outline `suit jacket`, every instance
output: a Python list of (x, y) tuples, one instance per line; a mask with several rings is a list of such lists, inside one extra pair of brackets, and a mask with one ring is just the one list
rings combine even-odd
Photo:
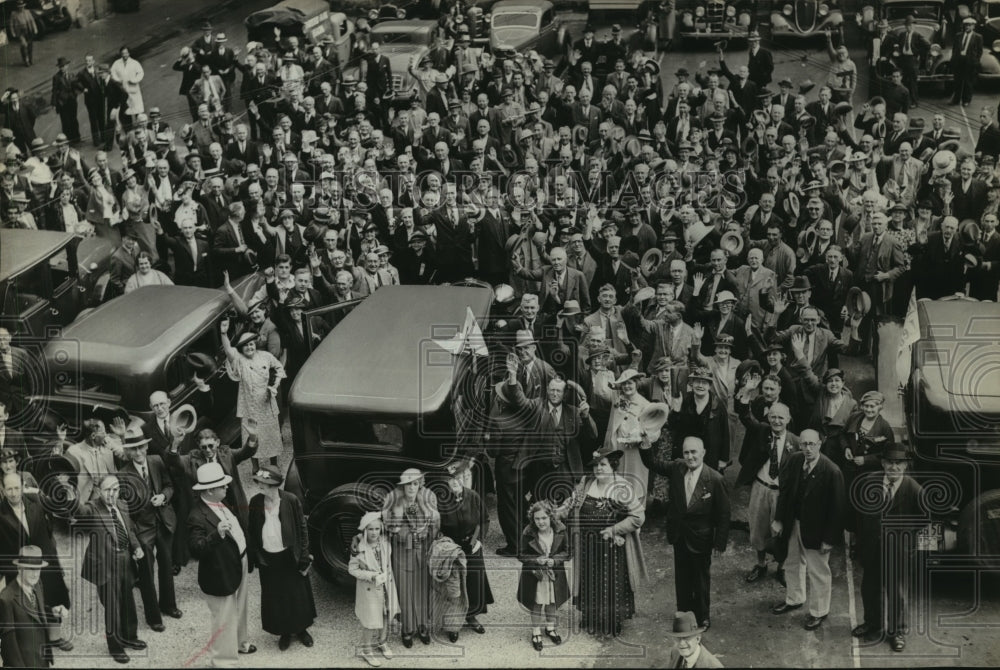
[(115, 517), (101, 498), (86, 502), (78, 497), (76, 501), (75, 516), (85, 524), (83, 528), (91, 537), (83, 559), (82, 578), (98, 586), (120, 578), (118, 571), (122, 566), (121, 558), (128, 558), (123, 563), (127, 566), (131, 561), (131, 556), (140, 545), (136, 529), (124, 501), (118, 499), (116, 506), (127, 531), (128, 546), (119, 548)]
[(760, 87), (764, 87), (771, 82), (774, 65), (771, 53), (765, 49), (759, 48), (755, 54), (748, 51), (748, 67), (750, 74), (749, 78)]
[[(279, 489), (279, 517), (281, 529), (282, 543), (285, 547), (291, 549), (298, 569), (303, 571), (311, 562), (313, 557), (309, 552), (309, 544), (308, 531), (302, 507), (298, 496)], [(265, 497), (262, 492), (250, 499), (249, 507), (247, 535), (248, 553), (252, 553), (255, 565), (266, 565), (267, 561), (263, 546), (262, 534), (265, 518)]]
[(985, 156), (987, 155), (996, 157), (1000, 155), (1000, 129), (995, 122), (991, 122), (987, 127), (981, 128), (975, 148), (975, 153)]
[[(893, 283), (905, 270), (903, 251), (902, 247), (891, 235), (883, 234), (879, 247), (875, 251), (874, 272), (887, 272), (891, 277), (886, 282), (877, 282), (879, 288), (871, 296), (874, 304), (883, 304), (891, 302), (893, 295)], [(874, 277), (866, 276), (867, 265), (869, 256), (873, 253), (874, 233), (865, 233), (860, 240), (852, 269), (858, 279), (859, 283), (875, 283)]]
[(591, 140), (598, 137), (599, 133), (599, 126), (601, 122), (601, 114), (602, 110), (595, 104), (590, 104), (585, 113), (581, 104), (577, 101), (572, 108), (573, 126), (582, 125), (588, 129), (587, 139)]
[(967, 191), (962, 191), (962, 180), (960, 176), (956, 176), (951, 179), (954, 198), (952, 205), (952, 214), (961, 221), (968, 219), (979, 219), (986, 203), (987, 193), (987, 185), (981, 180), (974, 177), (971, 181)]
[[(879, 560), (885, 550), (884, 543), (883, 528), (890, 525), (897, 530), (903, 518), (910, 518), (917, 521), (927, 516), (920, 502), (923, 487), (910, 476), (905, 474), (887, 507), (864, 504), (872, 499), (867, 496), (851, 497), (857, 517), (857, 541), (859, 550), (864, 561)], [(862, 480), (856, 483), (864, 491), (881, 490), (884, 482), (885, 473), (880, 469), (863, 475)], [(904, 556), (898, 551), (894, 552), (898, 560)]]
[(964, 291), (966, 281), (963, 254), (964, 250), (957, 232), (953, 237), (947, 250), (945, 250), (942, 234), (939, 232), (929, 233), (927, 242), (923, 247), (922, 252), (913, 262), (917, 299), (926, 297), (937, 299)]
[[(817, 327), (814, 333), (813, 355), (812, 360), (808, 361), (810, 367), (820, 379), (827, 368), (827, 355), (830, 351), (841, 353), (846, 350), (847, 344), (836, 337), (834, 333), (825, 328)], [(786, 353), (788, 360), (794, 360), (795, 356), (790, 344), (792, 335), (798, 332), (804, 332), (802, 325), (795, 325), (786, 330), (778, 331), (769, 328), (766, 332), (772, 340), (776, 340), (786, 346)]]
[[(239, 464), (248, 459), (256, 453), (257, 448), (256, 441), (249, 440), (241, 447), (234, 450), (224, 445), (217, 447), (215, 452), (217, 461), (222, 467), (224, 472), (233, 478), (226, 496), (225, 502), (239, 519), (242, 527), (247, 528), (247, 512), (248, 508), (246, 495), (243, 488), (238, 470)], [(197, 468), (208, 462), (207, 455), (200, 449), (194, 449), (186, 455), (180, 455), (171, 451), (167, 451), (164, 459), (168, 467), (183, 471), (192, 482), (197, 482)]]
[(99, 478), (106, 474), (110, 474), (117, 471), (113, 453), (109, 447), (103, 447), (98, 451), (97, 458), (99, 470), (95, 470), (91, 447), (84, 442), (71, 445), (65, 452), (67, 456), (74, 460), (80, 469), (77, 478), (76, 493), (78, 498), (83, 502), (88, 502), (98, 497)]
[(210, 248), (207, 242), (199, 238), (195, 238), (195, 245), (198, 256), (196, 265), (189, 245), (183, 238), (164, 235), (164, 239), (174, 255), (174, 283), (180, 285), (197, 286), (207, 288), (212, 286), (212, 278)]
[(703, 464), (689, 503), (686, 498), (684, 478), (688, 470), (686, 463), (656, 457), (651, 449), (639, 449), (642, 462), (652, 471), (669, 478), (670, 492), (667, 511), (667, 539), (673, 546), (682, 543), (691, 553), (706, 553), (714, 549), (724, 551), (727, 546), (731, 512), (728, 488), (722, 475), (708, 465)]
[(983, 49), (983, 40), (981, 35), (975, 32), (972, 33), (966, 55), (962, 57), (961, 52), (962, 43), (964, 39), (964, 32), (958, 30), (955, 34), (953, 50), (954, 58), (963, 59), (973, 71), (978, 72)]
[(698, 414), (693, 392), (683, 393), (680, 411), (670, 413), (667, 426), (673, 438), (673, 458), (680, 459), (683, 438), (689, 436), (699, 437), (703, 440), (706, 450), (704, 462), (708, 464), (728, 463), (730, 459), (730, 441), (729, 416), (725, 401), (721, 400), (714, 391), (710, 391), (708, 404), (702, 413)]
[[(698, 668), (723, 668), (723, 665), (715, 656), (702, 646), (700, 654), (697, 661), (693, 667)], [(680, 655), (677, 649), (673, 648), (670, 652), (669, 658), (665, 666), (667, 668), (675, 668), (680, 660)]]
[[(23, 525), (6, 499), (0, 502), (0, 575), (6, 577), (8, 585), (16, 576), (17, 570), (12, 561), (18, 557), (21, 547), (28, 545), (34, 545), (40, 548), (44, 557), (51, 565), (58, 564), (58, 554), (49, 519), (39, 496), (32, 493), (23, 493), (24, 513), (27, 520), (27, 528)], [(62, 593), (59, 602), (53, 601), (50, 605), (69, 604), (68, 593)]]
[(493, 273), (500, 274), (506, 274), (508, 269), (508, 262), (505, 250), (505, 244), (512, 231), (511, 223), (503, 211), (498, 211), (499, 217), (494, 217), (488, 210), (477, 226), (476, 235), (477, 254), (479, 262), (479, 271), (481, 275), (488, 276)]
[(795, 520), (799, 519), (802, 542), (806, 549), (820, 550), (822, 542), (834, 547), (842, 540), (845, 506), (845, 490), (841, 470), (828, 458), (820, 453), (818, 461), (808, 475), (804, 475), (805, 454), (801, 451), (792, 455), (786, 467), (779, 475), (779, 493), (774, 518), (783, 524), (783, 535), (790, 533)]
[[(129, 460), (121, 469), (122, 476), (131, 478), (135, 483), (136, 495), (129, 500), (128, 506), (136, 527), (140, 542), (147, 547), (154, 544), (158, 533), (169, 534), (174, 532), (177, 522), (172, 500), (174, 493), (174, 484), (164, 462), (159, 456), (149, 455), (146, 461), (149, 478), (148, 483), (143, 480), (135, 463)], [(150, 501), (152, 495), (163, 494), (165, 498), (164, 505), (155, 508)]]
[(10, 580), (0, 595), (0, 656), (5, 667), (45, 668), (52, 664), (52, 652), (47, 640), (47, 628), (52, 619), (48, 612), (40, 581), (33, 588), (35, 606), (31, 605), (17, 580)]
[[(740, 418), (746, 429), (746, 436), (739, 457), (741, 469), (737, 479), (737, 485), (751, 484), (756, 478), (760, 468), (769, 463), (772, 435), (772, 431), (768, 422), (758, 420), (751, 411), (751, 405), (736, 403)], [(779, 474), (787, 465), (792, 454), (799, 450), (799, 440), (798, 436), (786, 430), (784, 447), (779, 462)]]
[[(219, 518), (200, 495), (196, 495), (188, 518), (189, 538), (189, 545), (192, 556), (198, 560), (198, 583), (202, 591), (208, 595), (225, 597), (234, 594), (239, 588), (243, 578), (242, 559), (238, 544), (232, 535), (228, 533), (224, 539), (218, 532)], [(227, 505), (240, 524), (247, 542), (247, 552), (248, 570), (252, 571), (254, 565), (249, 543), (245, 512), (242, 520), (238, 511)]]
[[(10, 414), (24, 405), (26, 397), (36, 392), (32, 379), (36, 376), (33, 371), (37, 369), (37, 364), (27, 351), (19, 347), (11, 347), (11, 367), (9, 368), (0, 361), (0, 401), (4, 402)], [(33, 335), (41, 337), (42, 333), (33, 333)], [(7, 428), (9, 433), (13, 429)]]
[[(226, 216), (215, 230), (213, 238), (212, 257), (214, 270), (227, 270), (232, 278), (242, 277), (253, 271), (253, 267), (245, 251), (241, 252), (236, 251), (239, 245), (239, 241), (233, 229), (233, 225)], [(246, 245), (250, 238), (241, 224), (235, 224), (240, 226), (240, 232)]]
[(556, 469), (563, 465), (571, 472), (580, 476), (584, 474), (584, 454), (592, 452), (597, 436), (595, 421), (588, 415), (585, 420), (579, 416), (576, 405), (562, 403), (558, 425), (554, 422), (550, 412), (547, 398), (527, 398), (520, 384), (506, 385), (506, 393), (513, 407), (528, 414), (527, 420), (532, 428), (528, 448), (520, 451), (517, 466), (518, 470), (534, 462), (550, 464)]
[(558, 312), (567, 300), (577, 300), (580, 304), (581, 310), (585, 313), (590, 312), (590, 299), (583, 273), (568, 266), (564, 271), (557, 298), (553, 297), (548, 288), (551, 282), (556, 281), (556, 276), (552, 266), (544, 266), (543, 268), (533, 271), (524, 267), (516, 274), (528, 280), (540, 281), (542, 297), (541, 310), (546, 313)]
[(440, 265), (450, 265), (472, 267), (472, 233), (468, 224), (466, 216), (461, 213), (462, 207), (457, 204), (456, 208), (459, 212), (459, 220), (457, 224), (453, 223), (448, 214), (448, 209), (445, 205), (437, 209), (433, 214), (434, 223), (437, 233), (437, 251)]
[(738, 300), (737, 305), (737, 312), (745, 318), (748, 314), (752, 316), (755, 324), (763, 323), (764, 311), (761, 305), (761, 299), (762, 293), (766, 294), (776, 285), (777, 279), (773, 270), (762, 266), (757, 270), (756, 275), (751, 279), (752, 272), (749, 266), (744, 265), (732, 271), (730, 280)]
[(834, 333), (838, 332), (842, 321), (840, 317), (840, 311), (846, 303), (847, 292), (855, 285), (854, 273), (846, 268), (840, 267), (837, 272), (836, 279), (831, 282), (829, 269), (825, 262), (816, 264), (806, 269), (805, 274), (810, 280), (812, 287), (811, 302), (825, 313), (830, 321), (831, 329)]

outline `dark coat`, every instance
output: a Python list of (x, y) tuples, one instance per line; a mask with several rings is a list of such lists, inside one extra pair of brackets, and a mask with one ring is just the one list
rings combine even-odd
[[(219, 518), (215, 512), (197, 495), (188, 519), (189, 529), (189, 546), (193, 557), (199, 560), (198, 579), (199, 586), (206, 595), (226, 597), (237, 591), (242, 581), (243, 572), (241, 555), (236, 541), (230, 533), (224, 539), (218, 533)], [(230, 511), (236, 516), (246, 536), (246, 524), (240, 519), (241, 515), (230, 507)], [(248, 570), (252, 572), (253, 566), (253, 558), (249, 551), (249, 538), (248, 541)]]
[[(740, 418), (746, 427), (746, 436), (739, 457), (741, 469), (737, 479), (737, 485), (752, 484), (760, 470), (770, 460), (770, 443), (772, 432), (769, 423), (757, 419), (754, 415), (752, 405), (737, 404)], [(785, 445), (779, 463), (779, 473), (786, 467), (792, 453), (796, 452), (799, 447), (799, 437), (786, 429)]]
[(209, 244), (200, 238), (196, 238), (196, 246), (199, 257), (196, 268), (189, 245), (180, 237), (163, 236), (163, 237), (174, 254), (174, 283), (178, 285), (198, 286), (206, 288), (212, 286), (212, 279), (210, 249)]
[(652, 471), (669, 478), (669, 495), (667, 515), (667, 539), (672, 546), (682, 542), (691, 553), (706, 553), (714, 549), (724, 551), (727, 545), (730, 521), (730, 504), (728, 488), (722, 475), (705, 463), (695, 486), (689, 506), (686, 499), (684, 480), (688, 467), (683, 461), (669, 461), (655, 457), (651, 449), (640, 449), (640, 455), (644, 464)]
[(707, 407), (701, 415), (697, 414), (693, 393), (688, 391), (684, 393), (680, 412), (671, 412), (667, 425), (673, 437), (673, 458), (680, 458), (683, 439), (689, 436), (694, 436), (702, 439), (706, 448), (705, 463), (714, 465), (722, 461), (729, 462), (730, 445), (728, 412), (724, 402), (720, 401), (714, 393), (710, 391), (710, 398)]
[[(116, 573), (120, 566), (119, 562), (115, 560), (117, 539), (116, 522), (110, 510), (100, 497), (90, 502), (81, 502), (78, 497), (75, 516), (83, 522), (82, 528), (91, 537), (83, 559), (82, 578), (98, 586), (121, 578)], [(137, 531), (124, 501), (120, 500), (116, 504), (127, 529), (129, 546), (127, 550), (129, 557), (140, 547)]]
[(802, 542), (806, 549), (820, 550), (823, 542), (833, 547), (841, 541), (844, 527), (845, 505), (845, 490), (841, 472), (829, 458), (820, 453), (818, 461), (808, 476), (803, 476), (805, 453), (800, 451), (792, 455), (788, 463), (779, 476), (779, 494), (774, 518), (783, 524), (783, 536), (788, 537), (795, 520), (799, 519)]
[(51, 618), (47, 612), (47, 606), (39, 583), (33, 588), (37, 605), (32, 608), (18, 581), (9, 581), (0, 596), (0, 654), (4, 667), (44, 668), (52, 665), (52, 655), (51, 648), (47, 643), (47, 628)]
[[(888, 508), (864, 504), (872, 499), (868, 496), (859, 496), (856, 500), (852, 498), (857, 520), (857, 539), (858, 549), (863, 557), (870, 560), (873, 556), (881, 556), (884, 550), (885, 538), (883, 534), (883, 528), (888, 525), (892, 525), (896, 531), (901, 517), (920, 518), (926, 515), (919, 501), (922, 494), (922, 487), (910, 475), (904, 475), (898, 489), (894, 495)], [(883, 470), (879, 469), (863, 476), (864, 480), (858, 483), (866, 490), (881, 489), (884, 478)]]
[(539, 567), (538, 559), (543, 556), (542, 548), (538, 541), (538, 536), (533, 524), (529, 523), (522, 533), (518, 546), (518, 558), (521, 563), (521, 570), (517, 590), (517, 600), (525, 607), (530, 609), (536, 606), (535, 596), (540, 574), (548, 571), (553, 578), (554, 607), (558, 608), (570, 597), (569, 586), (565, 570), (565, 563), (570, 557), (567, 531), (561, 522), (553, 521), (553, 542), (547, 557), (553, 559), (554, 565), (550, 568)]
[(585, 419), (580, 417), (577, 407), (564, 402), (561, 408), (559, 425), (554, 424), (548, 409), (548, 399), (526, 397), (520, 384), (506, 384), (505, 392), (514, 408), (526, 413), (531, 435), (526, 437), (524, 447), (520, 452), (519, 468), (527, 466), (532, 460), (550, 464), (556, 468), (564, 464), (572, 473), (583, 476), (584, 468), (584, 453), (590, 453), (594, 447), (597, 431), (593, 419), (589, 416)]
[[(172, 502), (174, 491), (174, 484), (164, 462), (159, 456), (149, 455), (146, 461), (147, 468), (151, 482), (151, 487), (142, 481), (137, 466), (131, 460), (121, 468), (122, 475), (135, 481), (136, 495), (130, 498), (128, 506), (141, 542), (148, 547), (155, 543), (157, 532), (162, 529), (169, 534), (175, 530), (177, 521)], [(162, 493), (165, 497), (164, 505), (155, 508), (150, 501), (151, 496)]]
[[(308, 531), (301, 503), (295, 495), (282, 490), (279, 494), (279, 515), (283, 546), (291, 549), (298, 569), (303, 570), (311, 564), (313, 558), (309, 551)], [(250, 499), (247, 534), (248, 554), (252, 555), (254, 565), (266, 565), (266, 559), (263, 547), (262, 532), (265, 519), (264, 503), (265, 499), (263, 492)]]
[[(223, 444), (216, 448), (216, 460), (222, 467), (224, 472), (234, 479), (229, 486), (225, 502), (239, 519), (242, 527), (247, 528), (247, 500), (237, 468), (239, 464), (253, 456), (256, 452), (258, 446), (252, 437), (241, 448), (233, 450)], [(168, 451), (165, 456), (165, 461), (169, 467), (182, 470), (192, 482), (197, 482), (197, 469), (207, 462), (207, 457), (201, 449), (194, 449), (189, 454), (181, 455)]]
[(16, 577), (17, 569), (12, 563), (19, 553), (22, 546), (33, 545), (40, 547), (44, 559), (56, 570), (48, 570), (42, 573), (41, 585), (47, 596), (49, 606), (62, 605), (69, 607), (70, 603), (69, 593), (61, 571), (57, 549), (50, 522), (40, 498), (36, 494), (24, 493), (23, 498), (28, 527), (26, 530), (7, 501), (0, 502), (0, 574), (7, 578), (8, 585)]

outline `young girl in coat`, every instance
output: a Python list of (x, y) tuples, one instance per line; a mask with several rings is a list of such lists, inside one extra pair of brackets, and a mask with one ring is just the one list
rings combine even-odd
[(362, 533), (358, 536), (357, 549), (349, 561), (349, 574), (357, 580), (355, 612), (368, 638), (360, 647), (361, 656), (371, 667), (379, 667), (381, 663), (378, 653), (388, 661), (393, 655), (387, 644), (390, 623), (400, 611), (398, 602), (396, 586), (391, 565), (391, 547), (383, 532), (382, 516), (380, 512), (367, 512), (362, 518), (359, 529)]

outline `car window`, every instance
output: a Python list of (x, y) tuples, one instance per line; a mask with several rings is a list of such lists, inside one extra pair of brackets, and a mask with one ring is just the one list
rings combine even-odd
[(553, 10), (549, 10), (544, 12), (541, 18), (540, 26), (543, 28), (547, 27), (552, 22), (553, 18)]
[(915, 19), (920, 19), (933, 21), (937, 21), (940, 15), (941, 7), (936, 4), (895, 4), (887, 6), (887, 20), (891, 21), (895, 20), (902, 21), (909, 15), (913, 15)]
[(215, 360), (219, 360), (220, 345), (215, 330), (211, 328), (185, 348), (174, 353), (166, 367), (167, 386), (172, 397), (182, 394), (191, 383), (194, 371), (187, 360), (187, 355), (193, 353), (201, 353), (210, 356)]
[(67, 281), (71, 279), (71, 270), (69, 262), (69, 255), (68, 251), (65, 247), (56, 254), (49, 258), (49, 265), (51, 273), (52, 287), (62, 287)]
[(423, 34), (415, 31), (409, 32), (397, 32), (385, 31), (376, 33), (373, 37), (373, 41), (377, 39), (382, 46), (392, 46), (404, 44), (423, 44), (426, 40)]
[(109, 375), (103, 375), (79, 371), (74, 372), (68, 371), (61, 371), (55, 378), (58, 393), (65, 395), (85, 395), (90, 396), (99, 395), (117, 399), (121, 396), (120, 387), (116, 378)]
[(324, 445), (331, 445), (339, 443), (352, 443), (375, 446), (382, 446), (396, 448), (402, 448), (404, 434), (404, 425), (382, 422), (365, 417), (342, 415), (316, 415), (320, 438)]
[(44, 263), (40, 263), (19, 275), (11, 281), (11, 285), (5, 296), (4, 313), (8, 315), (23, 314), (31, 310), (50, 297), (51, 293), (50, 272), (49, 267)]
[(538, 16), (532, 13), (505, 13), (494, 15), (492, 19), (492, 28), (505, 27), (527, 27), (532, 28), (538, 26)]

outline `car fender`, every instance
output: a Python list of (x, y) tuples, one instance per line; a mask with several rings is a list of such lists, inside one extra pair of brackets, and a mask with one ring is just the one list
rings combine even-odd
[(334, 581), (346, 581), (350, 579), (347, 570), (351, 551), (350, 540), (357, 532), (357, 526), (363, 513), (381, 509), (384, 492), (378, 487), (362, 482), (353, 482), (336, 487), (328, 493), (309, 511), (308, 520), (310, 547), (317, 569), (324, 578)]
[(984, 51), (980, 63), (980, 75), (995, 76), (1000, 76), (1000, 59), (995, 53)]
[(833, 10), (818, 24), (817, 28), (821, 28), (828, 26), (836, 27), (842, 25), (844, 21), (843, 15), (840, 10)]
[(777, 28), (788, 28), (790, 24), (780, 12), (771, 12), (771, 23), (772, 27)]

